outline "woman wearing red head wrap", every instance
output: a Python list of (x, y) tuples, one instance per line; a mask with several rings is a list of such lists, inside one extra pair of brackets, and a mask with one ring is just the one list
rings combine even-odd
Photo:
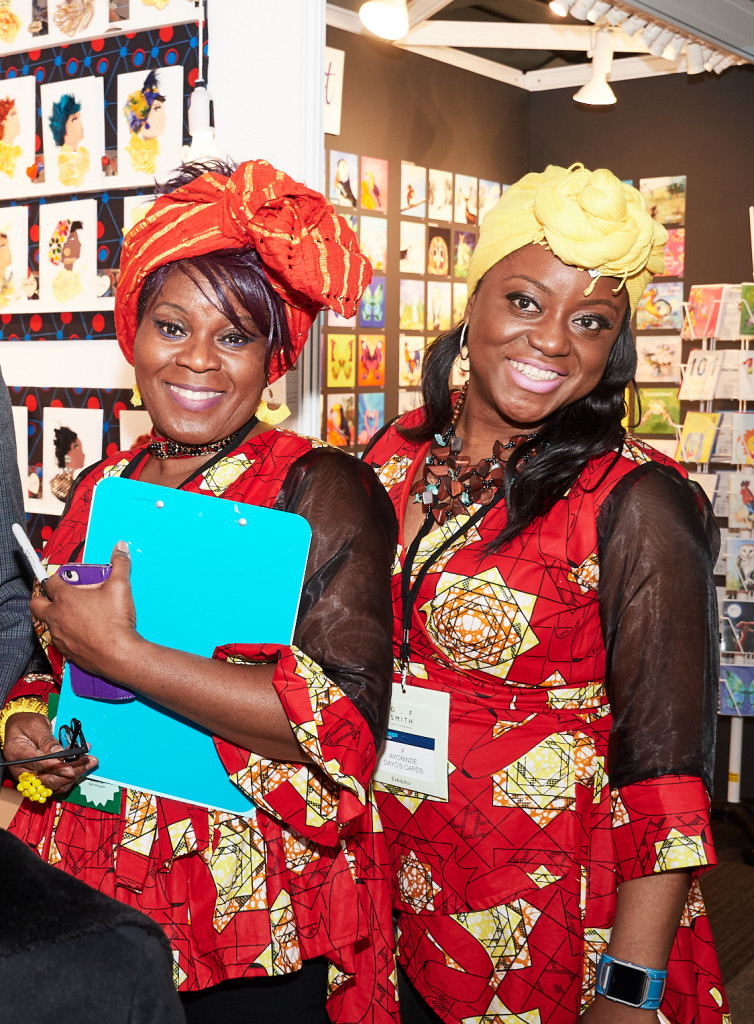
[[(93, 490), (104, 476), (120, 475), (231, 500), (294, 511), (309, 521), (313, 537), (292, 647), (228, 644), (206, 659), (147, 642), (137, 633), (130, 590), (128, 553), (115, 548), (109, 582), (95, 589), (73, 588), (56, 578), (47, 583), (51, 601), (34, 597), (32, 610), (46, 625), (42, 638), (53, 672), (21, 679), (0, 719), (7, 761), (56, 748), (45, 712), (47, 698), (59, 685), (63, 657), (209, 729), (227, 772), (253, 800), (255, 811), (245, 818), (125, 789), (119, 814), (57, 801), (42, 808), (25, 801), (12, 830), (62, 869), (146, 912), (162, 925), (174, 947), (175, 973), (189, 1020), (391, 1021), (395, 1019), (391, 922), (382, 835), (376, 830), (369, 782), (386, 725), (391, 659), (389, 577), (396, 528), (391, 506), (371, 470), (343, 453), (256, 420), (264, 387), (295, 363), (316, 312), (326, 305), (350, 317), (371, 274), (350, 230), (321, 197), (260, 160), (232, 169), (218, 165), (186, 168), (125, 239), (115, 313), (119, 339), (155, 428), (150, 443), (109, 457), (83, 474), (45, 554), (49, 570), (80, 558)], [(39, 777), (57, 798), (96, 763), (92, 755), (75, 763), (43, 762)], [(259, 599), (265, 583), (249, 579)]]

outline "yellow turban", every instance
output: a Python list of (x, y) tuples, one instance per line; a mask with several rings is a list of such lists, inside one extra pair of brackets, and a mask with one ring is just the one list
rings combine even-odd
[(567, 169), (551, 165), (542, 173), (529, 173), (508, 189), (482, 222), (478, 244), (470, 262), (467, 287), (471, 294), (482, 276), (499, 260), (528, 244), (543, 243), (564, 263), (590, 272), (594, 279), (584, 294), (589, 294), (599, 276), (617, 278), (626, 289), (632, 313), (653, 275), (664, 269), (664, 248), (668, 233), (648, 215), (640, 193), (634, 187), (623, 183), (608, 169), (588, 170), (578, 163)]

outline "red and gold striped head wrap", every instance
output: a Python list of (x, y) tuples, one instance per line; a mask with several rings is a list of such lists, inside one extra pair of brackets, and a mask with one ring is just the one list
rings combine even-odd
[[(120, 347), (132, 364), (139, 295), (149, 273), (166, 264), (223, 249), (256, 249), (270, 284), (285, 303), (295, 360), (300, 354), (317, 313), (327, 307), (346, 317), (354, 316), (361, 296), (372, 275), (372, 267), (359, 249), (356, 237), (343, 218), (335, 214), (323, 195), (294, 180), (264, 160), (243, 162), (230, 177), (211, 171), (157, 199), (146, 215), (128, 232), (124, 240), (120, 264), (121, 274), (115, 302), (115, 324)], [(269, 375), (271, 382), (290, 369), (279, 351), (272, 358)]]

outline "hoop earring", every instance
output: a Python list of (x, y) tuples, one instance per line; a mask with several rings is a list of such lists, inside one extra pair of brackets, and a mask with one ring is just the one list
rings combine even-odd
[[(468, 323), (464, 320), (459, 342), (459, 356), (462, 362), (468, 362), (469, 354), (466, 338), (467, 333)], [(464, 368), (468, 370), (468, 367)]]

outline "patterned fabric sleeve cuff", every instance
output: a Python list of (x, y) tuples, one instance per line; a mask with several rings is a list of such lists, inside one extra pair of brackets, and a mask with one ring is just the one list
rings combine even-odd
[(696, 777), (672, 775), (642, 781), (611, 792), (613, 842), (616, 858), (616, 870), (618, 881), (679, 869), (691, 870), (696, 876), (716, 864), (710, 828), (710, 799), (702, 780)]
[(7, 723), (11, 716), (17, 713), (29, 712), (46, 715), (48, 710), (47, 703), (35, 697), (23, 697), (11, 701), (0, 713), (0, 747), (3, 747), (5, 743), (5, 732)]
[(216, 655), (238, 662), (277, 661), (273, 683), (295, 735), (314, 764), (296, 764), (269, 760), (219, 739), (215, 740), (216, 747), (232, 781), (247, 793), (257, 806), (309, 837), (326, 844), (336, 843), (342, 828), (347, 822), (362, 815), (367, 803), (367, 790), (375, 759), (374, 744), (367, 724), (345, 695), (320, 667), (295, 647), (260, 646), (252, 650), (244, 644), (242, 656), (225, 647)]

